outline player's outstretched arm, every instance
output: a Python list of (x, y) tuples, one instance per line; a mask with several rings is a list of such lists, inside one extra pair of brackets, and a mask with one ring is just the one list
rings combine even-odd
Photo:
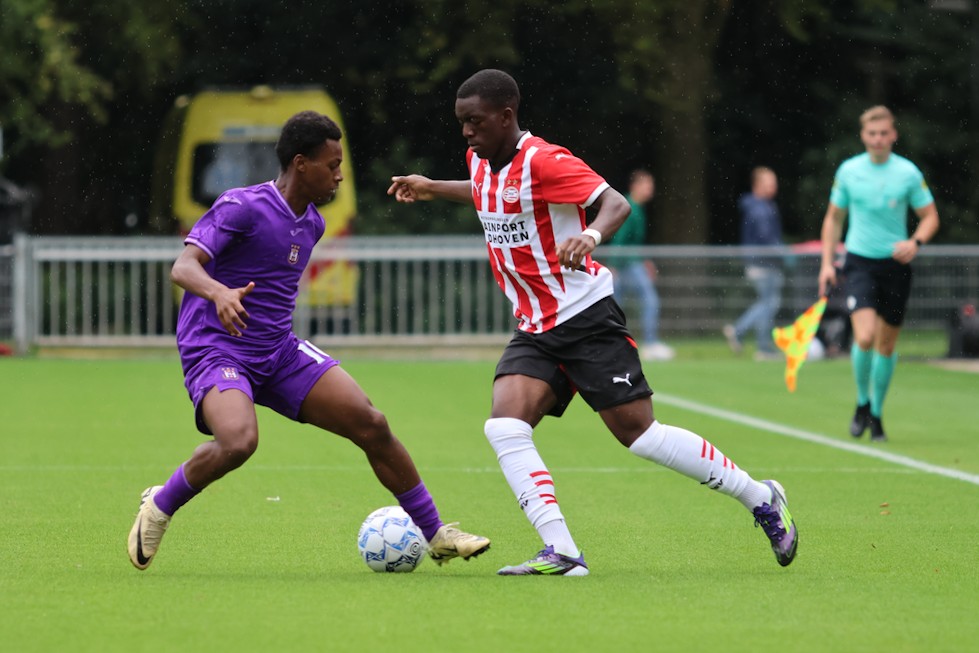
[(229, 334), (238, 337), (246, 327), (244, 319), (250, 317), (242, 304), (242, 299), (255, 288), (254, 282), (249, 282), (246, 287), (231, 289), (209, 275), (203, 266), (210, 261), (210, 256), (201, 248), (195, 245), (188, 244), (178, 257), (171, 270), (171, 280), (185, 290), (213, 302), (220, 320)]
[(470, 180), (433, 180), (421, 175), (408, 175), (404, 176), (393, 176), (391, 185), (387, 192), (400, 202), (411, 203), (417, 200), (426, 201), (436, 199), (444, 199), (461, 203), (472, 203), (472, 186)]

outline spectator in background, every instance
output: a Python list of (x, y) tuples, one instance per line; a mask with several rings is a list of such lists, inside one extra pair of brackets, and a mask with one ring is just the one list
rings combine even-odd
[[(723, 333), (735, 354), (742, 351), (742, 338), (749, 330), (754, 330), (757, 346), (755, 357), (757, 361), (778, 358), (772, 337), (775, 318), (781, 304), (781, 291), (784, 281), (780, 258), (776, 256), (751, 255), (746, 260), (746, 277), (754, 284), (758, 299), (734, 322), (723, 327)], [(772, 169), (765, 167), (756, 167), (751, 174), (752, 191), (741, 196), (738, 203), (741, 216), (741, 244), (747, 246), (778, 246), (783, 244), (780, 212), (774, 200), (778, 189), (777, 177)]]
[[(649, 361), (672, 359), (675, 354), (672, 348), (659, 340), (659, 323), (660, 301), (655, 284), (657, 269), (653, 261), (639, 256), (614, 254), (610, 249), (607, 259), (615, 275), (615, 298), (624, 306), (626, 299), (633, 297), (638, 300), (641, 332), (643, 340), (640, 350), (641, 359)], [(644, 206), (655, 194), (655, 180), (651, 173), (640, 169), (632, 172), (629, 183), (628, 201), (631, 211), (625, 222), (607, 243), (611, 246), (641, 246), (645, 244), (647, 221)]]

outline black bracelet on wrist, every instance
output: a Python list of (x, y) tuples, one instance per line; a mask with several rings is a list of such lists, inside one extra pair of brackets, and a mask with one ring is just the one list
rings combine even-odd
[(918, 248), (921, 248), (923, 246), (923, 242), (919, 239), (915, 238), (916, 239), (913, 239), (916, 244)]

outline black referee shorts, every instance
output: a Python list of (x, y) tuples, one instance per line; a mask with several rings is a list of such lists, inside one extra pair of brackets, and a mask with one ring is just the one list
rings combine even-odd
[(506, 347), (496, 368), (496, 378), (512, 374), (519, 374), (543, 380), (549, 384), (559, 400), (549, 414), (555, 416), (562, 415), (577, 391), (593, 410), (598, 411), (652, 395), (652, 391), (644, 376), (636, 344), (626, 328), (624, 314), (612, 297), (607, 297), (565, 322), (543, 333), (532, 334), (517, 330)]
[(912, 282), (912, 270), (910, 265), (900, 263), (892, 258), (875, 259), (847, 253), (843, 270), (845, 281), (847, 307), (851, 314), (855, 311), (864, 308), (873, 308), (882, 319), (891, 326), (900, 327), (903, 323)]

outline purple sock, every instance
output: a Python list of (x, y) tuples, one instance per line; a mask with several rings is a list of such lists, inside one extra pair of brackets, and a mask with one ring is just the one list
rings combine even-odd
[(159, 492), (152, 499), (161, 511), (171, 516), (181, 507), (197, 495), (200, 491), (190, 486), (186, 479), (184, 471), (184, 463), (178, 467)]
[(411, 517), (417, 526), (421, 529), (427, 541), (431, 541), (439, 529), (443, 524), (433, 500), (423, 482), (411, 490), (400, 495), (395, 495), (401, 506)]

